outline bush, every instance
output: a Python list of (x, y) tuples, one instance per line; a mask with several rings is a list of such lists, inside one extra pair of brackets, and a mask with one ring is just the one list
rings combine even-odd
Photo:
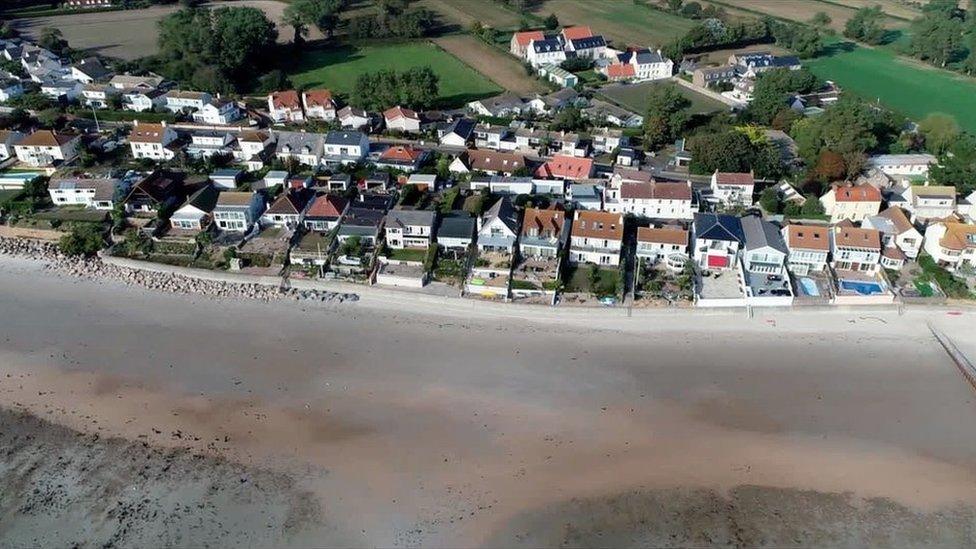
[(946, 295), (951, 298), (962, 299), (972, 299), (973, 296), (965, 282), (955, 277), (945, 269), (937, 264), (933, 258), (928, 254), (924, 254), (919, 257), (918, 262), (924, 273), (938, 284)]
[(62, 237), (59, 242), (59, 248), (63, 254), (75, 256), (84, 256), (89, 257), (95, 255), (104, 245), (104, 240), (101, 226), (84, 224), (86, 225), (75, 225), (70, 232)]

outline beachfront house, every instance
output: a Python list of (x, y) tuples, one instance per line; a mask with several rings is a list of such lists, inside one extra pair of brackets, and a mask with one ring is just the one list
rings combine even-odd
[(452, 211), (451, 213), (443, 216), (437, 228), (436, 237), (437, 244), (446, 250), (463, 251), (469, 248), (473, 242), (477, 221), (466, 212), (462, 211)]
[(213, 210), (213, 219), (220, 230), (232, 232), (248, 232), (255, 222), (259, 219), (265, 208), (265, 201), (261, 193), (223, 191), (219, 195)]
[(783, 238), (788, 250), (788, 268), (794, 274), (803, 276), (813, 273), (820, 273), (826, 269), (830, 248), (830, 228), (825, 226), (804, 225), (796, 224), (788, 224), (782, 230)]
[(569, 225), (566, 221), (566, 213), (560, 208), (543, 209), (535, 208), (526, 208), (523, 215), (522, 232), (519, 244), (521, 256), (525, 258), (557, 258), (560, 249), (565, 242), (568, 235)]
[(753, 199), (755, 182), (753, 173), (737, 173), (716, 171), (712, 174), (710, 185), (712, 197), (725, 206), (753, 206)]
[(84, 178), (71, 177), (67, 178), (53, 178), (48, 181), (48, 192), (51, 199), (56, 206), (71, 205), (81, 205), (99, 210), (109, 210), (113, 208), (115, 192), (119, 185), (120, 180), (112, 178)]
[(951, 219), (932, 223), (926, 227), (924, 242), (925, 251), (939, 264), (951, 271), (956, 271), (960, 269), (969, 270), (976, 268), (976, 225), (962, 223)]
[(848, 220), (854, 222), (861, 222), (867, 217), (877, 215), (880, 210), (882, 199), (881, 190), (869, 184), (856, 184), (848, 183), (846, 184), (832, 186), (820, 199), (826, 214), (830, 216), (831, 223), (836, 223), (843, 220)]
[(744, 239), (741, 222), (738, 217), (725, 214), (699, 213), (694, 216), (692, 239), (693, 243), (693, 257), (696, 263), (701, 269), (716, 270), (727, 270), (735, 268)]
[(176, 206), (179, 199), (179, 184), (172, 176), (160, 171), (155, 171), (141, 179), (132, 186), (129, 192), (123, 200), (125, 211), (129, 214), (156, 214), (160, 208)]
[(636, 238), (636, 257), (640, 260), (652, 264), (664, 259), (670, 259), (669, 264), (677, 265), (679, 263), (683, 264), (688, 258), (689, 232), (679, 226), (666, 225), (661, 227), (638, 227)]
[(341, 245), (351, 238), (358, 237), (363, 245), (372, 248), (378, 243), (386, 216), (384, 210), (366, 208), (355, 205), (348, 208), (342, 218), (336, 238)]
[(478, 249), (483, 252), (499, 252), (512, 253), (518, 236), (518, 219), (510, 199), (506, 195), (496, 201), (482, 216), (479, 220), (478, 233)]
[(426, 249), (430, 244), (436, 219), (435, 212), (427, 210), (403, 210), (395, 209), (388, 212), (384, 223), (385, 229), (386, 242), (389, 247), (394, 249), (415, 248)]
[(900, 250), (907, 258), (914, 259), (919, 255), (922, 246), (923, 236), (910, 221), (902, 209), (897, 207), (890, 207), (876, 215), (867, 218), (861, 223), (863, 228), (875, 229), (881, 232), (882, 246), (887, 247), (894, 247)]
[(285, 191), (263, 214), (261, 218), (262, 223), (277, 227), (293, 230), (299, 226), (302, 217), (310, 205), (314, 196), (314, 192), (308, 189), (300, 189)]
[(584, 210), (577, 210), (574, 215), (570, 236), (569, 262), (577, 264), (588, 263), (604, 266), (616, 266), (620, 264), (623, 239), (623, 215), (607, 212)]
[(218, 192), (212, 185), (204, 185), (190, 196), (184, 204), (174, 211), (170, 218), (170, 225), (175, 229), (186, 231), (199, 231), (206, 228), (212, 220), (212, 214), (218, 198)]
[(341, 196), (330, 194), (316, 196), (305, 214), (303, 222), (306, 228), (312, 231), (316, 231), (322, 233), (327, 233), (336, 227), (349, 205), (348, 201)]
[(880, 269), (881, 247), (880, 232), (874, 229), (858, 228), (846, 225), (840, 225), (834, 227), (831, 233), (831, 253), (832, 259), (831, 266), (836, 270), (853, 272), (871, 276), (876, 275)]
[(619, 202), (614, 203), (619, 212), (649, 218), (667, 220), (691, 220), (697, 211), (697, 207), (693, 204), (693, 193), (690, 182), (630, 182), (621, 184), (619, 190)]

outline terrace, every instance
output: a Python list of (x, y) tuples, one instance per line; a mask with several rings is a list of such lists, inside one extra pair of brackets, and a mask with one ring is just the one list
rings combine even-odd
[(839, 269), (833, 271), (834, 284), (832, 288), (834, 295), (834, 304), (884, 304), (893, 303), (894, 295), (891, 291), (887, 281), (882, 273), (872, 275), (864, 272)]
[(514, 270), (512, 286), (513, 292), (528, 295), (542, 293), (554, 293), (558, 284), (559, 268), (560, 262), (558, 258), (527, 258), (519, 261)]

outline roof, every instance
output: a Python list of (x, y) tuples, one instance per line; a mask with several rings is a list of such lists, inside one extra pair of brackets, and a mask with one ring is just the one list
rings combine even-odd
[(606, 239), (611, 240), (623, 240), (623, 215), (608, 212), (585, 210), (577, 210), (572, 227), (572, 236), (577, 237)]
[(380, 157), (380, 161), (392, 162), (414, 163), (424, 155), (425, 151), (414, 147), (410, 145), (395, 145), (385, 150)]
[(787, 232), (786, 241), (789, 249), (815, 250), (824, 252), (829, 251), (829, 231), (828, 227), (796, 224), (787, 225)]
[(540, 40), (545, 38), (543, 31), (538, 30), (536, 31), (528, 31), (518, 32), (514, 34), (514, 38), (519, 46), (526, 47), (533, 40)]
[(369, 118), (368, 113), (364, 110), (355, 108), (350, 106), (346, 106), (337, 112), (337, 118), (343, 119), (352, 117), (365, 118)]
[(140, 193), (148, 197), (156, 203), (162, 203), (173, 194), (176, 188), (176, 181), (162, 172), (157, 171), (145, 177), (139, 181), (133, 186), (125, 200), (126, 202), (135, 195)]
[(597, 35), (580, 38), (574, 38), (569, 40), (572, 45), (574, 50), (583, 49), (588, 49), (606, 46), (606, 41), (602, 35)]
[(645, 227), (639, 227), (637, 230), (637, 242), (655, 243), (670, 244), (688, 246), (688, 231), (674, 226), (666, 226), (661, 228)]
[(519, 96), (511, 92), (507, 92), (496, 96), (476, 101), (488, 110), (492, 112), (515, 107), (521, 107), (524, 103), (523, 99)]
[(678, 182), (660, 182), (632, 183), (628, 182), (621, 185), (620, 194), (621, 198), (626, 199), (643, 199), (648, 200), (652, 199), (669, 200), (686, 200), (690, 201), (692, 198), (692, 191), (690, 183), (686, 182), (682, 183)]
[(451, 123), (445, 130), (444, 135), (455, 134), (465, 139), (469, 138), (473, 133), (475, 126), (475, 122), (466, 118), (458, 118)]
[(170, 90), (163, 95), (168, 98), (174, 98), (194, 100), (203, 100), (208, 98), (210, 94), (205, 92), (184, 90)]
[(899, 235), (900, 234), (913, 230), (914, 228), (908, 217), (902, 209), (897, 207), (890, 207), (879, 213), (878, 216), (886, 219), (890, 222)]
[(696, 239), (703, 239), (729, 241), (744, 242), (744, 236), (740, 219), (732, 215), (708, 213), (697, 213), (694, 217), (694, 224)]
[(754, 185), (755, 182), (753, 173), (717, 172), (713, 176), (718, 184), (723, 185), (734, 185), (745, 186)]
[(562, 52), (563, 50), (563, 45), (558, 39), (542, 39), (540, 40), (534, 40), (530, 43), (533, 49), (536, 53), (544, 53), (557, 51)]
[(72, 68), (81, 71), (86, 75), (96, 80), (106, 77), (113, 73), (104, 66), (98, 58), (94, 57), (88, 57), (72, 65)]
[(219, 192), (212, 185), (205, 185), (190, 196), (187, 200), (184, 206), (192, 206), (204, 212), (211, 212), (217, 204)]
[(955, 200), (956, 194), (956, 189), (952, 186), (913, 186), (912, 189), (913, 194), (917, 197), (928, 198), (946, 198)]
[(419, 120), (419, 115), (415, 111), (400, 106), (396, 106), (384, 111), (383, 115), (386, 120), (395, 120), (401, 118), (405, 118), (415, 120)]
[(84, 178), (70, 177), (68, 178), (51, 178), (48, 183), (48, 189), (53, 190), (98, 189), (100, 185), (109, 185), (113, 190), (120, 180), (112, 178)]
[(580, 39), (593, 36), (593, 33), (589, 26), (574, 26), (570, 27), (567, 27), (562, 30), (563, 37), (567, 40), (571, 40)]
[(334, 106), (334, 102), (331, 90), (327, 89), (315, 89), (303, 91), (303, 96), (306, 106), (311, 107), (319, 106), (330, 107)]
[(466, 159), (465, 163), (470, 170), (483, 171), (495, 171), (510, 172), (526, 166), (526, 161), (524, 156), (520, 154), (476, 149), (470, 149), (461, 154), (463, 162)]
[(268, 209), (266, 213), (271, 214), (298, 215), (305, 208), (312, 196), (312, 193), (299, 191), (290, 191), (282, 194)]
[(752, 250), (769, 247), (786, 254), (788, 250), (779, 230), (775, 225), (756, 216), (749, 216), (744, 218), (740, 221), (745, 239), (745, 246), (746, 250)]
[(132, 127), (129, 137), (129, 141), (140, 143), (163, 143), (165, 132), (167, 128), (162, 124), (139, 123)]
[(632, 77), (636, 75), (636, 69), (630, 64), (615, 63), (608, 66), (606, 70), (608, 78), (619, 78)]
[(565, 212), (561, 209), (550, 209), (526, 208), (524, 212), (522, 230), (523, 235), (529, 234), (530, 230), (535, 229), (541, 233), (550, 231), (557, 236), (561, 234), (565, 223)]
[(440, 225), (437, 231), (437, 238), (471, 238), (474, 232), (475, 224), (475, 219), (465, 215), (452, 215), (441, 220)]
[(342, 219), (342, 225), (352, 227), (378, 227), (386, 217), (385, 211), (359, 207), (349, 207)]
[(363, 139), (363, 135), (361, 132), (339, 131), (329, 131), (325, 137), (325, 143), (336, 145), (359, 145)]
[(881, 202), (881, 191), (872, 185), (864, 184), (852, 185), (836, 186), (831, 190), (833, 191), (837, 202)]
[(876, 230), (846, 226), (838, 226), (834, 228), (834, 237), (835, 245), (839, 247), (846, 247), (867, 248), (880, 250), (881, 246), (880, 232)]
[(513, 207), (511, 201), (508, 197), (502, 197), (495, 202), (482, 216), (483, 224), (486, 225), (495, 219), (500, 219), (513, 232), (517, 231), (518, 221)]
[(387, 226), (393, 226), (403, 228), (410, 226), (432, 226), (435, 218), (435, 212), (428, 210), (401, 210), (395, 209), (387, 213)]
[(276, 132), (277, 137), (276, 150), (279, 152), (295, 152), (307, 147), (310, 154), (321, 152), (323, 136), (321, 134), (301, 132)]
[(228, 191), (221, 191), (217, 199), (216, 206), (250, 206), (253, 199), (253, 194), (250, 192)]
[(38, 130), (24, 137), (17, 145), (20, 146), (32, 146), (55, 147), (59, 147), (79, 137), (78, 135), (61, 133), (50, 130)]
[(654, 180), (653, 175), (649, 172), (626, 168), (620, 167), (619, 166), (614, 169), (614, 175), (619, 177), (622, 181), (629, 182), (653, 182)]
[(247, 130), (239, 133), (237, 140), (243, 142), (257, 142), (262, 143), (268, 140), (270, 136), (269, 136), (268, 132), (259, 130)]
[(279, 108), (300, 109), (301, 107), (299, 96), (297, 91), (293, 90), (286, 90), (273, 92), (269, 96), (274, 107), (275, 108)]
[(557, 178), (562, 177), (579, 179), (588, 177), (592, 173), (593, 165), (593, 159), (589, 158), (582, 158), (565, 155), (557, 155), (538, 168), (536, 175), (540, 177), (551, 178)]
[(137, 76), (125, 74), (126, 75), (116, 75), (112, 77), (109, 83), (113, 85), (120, 86), (124, 88), (156, 88), (163, 82), (163, 78), (158, 76)]
[(316, 197), (309, 208), (306, 213), (306, 218), (337, 218), (341, 216), (348, 203), (344, 198), (334, 195), (325, 194)]
[(886, 155), (876, 155), (869, 158), (868, 161), (870, 165), (875, 166), (906, 165), (925, 165), (937, 163), (937, 160), (935, 156), (928, 154), (890, 154)]
[(902, 250), (895, 246), (886, 246), (882, 251), (882, 256), (886, 257), (890, 259), (898, 260), (903, 261), (907, 259), (907, 257)]
[(962, 250), (976, 247), (976, 225), (972, 225), (955, 222), (944, 222), (946, 230), (939, 243), (942, 247), (954, 250)]

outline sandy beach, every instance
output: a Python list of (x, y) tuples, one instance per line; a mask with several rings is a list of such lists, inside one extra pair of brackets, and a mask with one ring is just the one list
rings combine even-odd
[(364, 292), (358, 303), (250, 302), (156, 293), (116, 283), (80, 280), (52, 274), (35, 262), (0, 257), (0, 540), (4, 546), (70, 545), (281, 546), (592, 546), (705, 545), (956, 546), (976, 544), (976, 394), (925, 326), (931, 321), (974, 358), (974, 311), (951, 315), (946, 310), (785, 312), (756, 315), (646, 312), (629, 317), (618, 310), (561, 310), (444, 305), (403, 294)]

